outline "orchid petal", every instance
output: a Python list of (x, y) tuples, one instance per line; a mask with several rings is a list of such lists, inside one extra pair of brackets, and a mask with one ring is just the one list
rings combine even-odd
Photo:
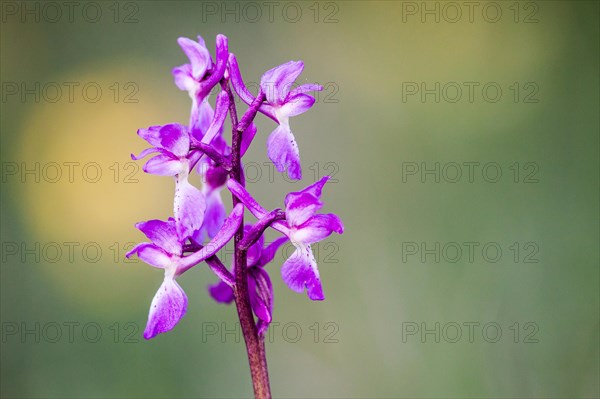
[(198, 35), (197, 38), (197, 40), (200, 45), (201, 46), (206, 48), (205, 40), (201, 37), (203, 36)]
[(180, 37), (177, 41), (179, 45), (190, 61), (193, 78), (197, 81), (201, 80), (204, 76), (208, 68), (213, 63), (208, 49), (202, 43), (198, 43), (188, 38)]
[(133, 154), (131, 154), (131, 159), (134, 160), (139, 160), (146, 157), (148, 155), (152, 153), (159, 152), (163, 152), (162, 150), (152, 147), (153, 148), (148, 148), (144, 150), (139, 154), (141, 155), (136, 156)]
[(182, 162), (177, 158), (167, 153), (163, 153), (155, 156), (153, 158), (149, 159), (143, 167), (144, 172), (151, 174), (159, 175), (164, 176), (172, 176), (176, 175), (180, 173), (184, 170), (184, 166)]
[(292, 85), (301, 73), (304, 67), (303, 61), (290, 61), (286, 63), (271, 69), (263, 74), (260, 85), (266, 96), (268, 102), (272, 105), (282, 105), (290, 91)]
[[(264, 244), (264, 234), (259, 237), (259, 238), (256, 242), (249, 247), (247, 251), (247, 267), (251, 267), (257, 264), (261, 258), (261, 254)], [(251, 230), (252, 226), (253, 225), (245, 225), (245, 235)]]
[(150, 306), (149, 314), (147, 324), (144, 333), (144, 338), (148, 340), (159, 334), (169, 331), (177, 324), (186, 313), (188, 300), (186, 294), (176, 281), (171, 277), (165, 277), (165, 279), (155, 295)]
[(318, 211), (323, 205), (320, 199), (323, 187), (329, 179), (329, 176), (324, 176), (323, 178), (300, 191), (296, 192), (292, 192), (286, 195), (284, 202), (286, 209), (286, 219), (289, 226), (298, 226), (304, 223)]
[(169, 267), (173, 262), (171, 256), (162, 249), (155, 244), (147, 243), (141, 243), (136, 246), (125, 255), (129, 259), (133, 254), (137, 254), (138, 258), (144, 262), (152, 266), (163, 269)]
[(179, 157), (184, 157), (189, 153), (190, 141), (187, 129), (185, 126), (178, 124), (167, 124), (162, 127), (159, 132), (160, 138), (160, 143), (162, 148)]
[(267, 323), (272, 322), (273, 294), (273, 288), (268, 274), (263, 268), (250, 268), (248, 275), (248, 289), (252, 308), (256, 316)]
[(173, 254), (180, 255), (182, 250), (182, 246), (177, 236), (174, 220), (172, 219), (166, 222), (161, 220), (151, 220), (144, 222), (137, 223), (136, 227), (141, 231), (155, 244), (164, 250), (168, 253)]
[(146, 128), (142, 128), (138, 129), (137, 134), (142, 138), (155, 147), (161, 147), (161, 138), (160, 131), (163, 126), (157, 125), (153, 126)]
[(229, 174), (224, 168), (220, 166), (216, 166), (212, 164), (205, 167), (204, 181), (209, 188), (214, 190), (220, 188), (224, 186), (227, 180)]
[(281, 173), (287, 170), (288, 175), (291, 179), (300, 180), (302, 177), (299, 152), (295, 138), (291, 131), (287, 125), (280, 125), (271, 133), (267, 141), (268, 156), (274, 164), (277, 170)]
[(293, 240), (300, 243), (311, 244), (322, 240), (330, 235), (334, 231), (342, 235), (344, 227), (341, 220), (336, 214), (316, 214), (300, 226), (298, 228), (293, 234)]
[(210, 296), (216, 301), (220, 303), (224, 303), (227, 304), (231, 303), (234, 299), (234, 293), (232, 288), (222, 281), (220, 281), (217, 283), (209, 286), (208, 288)]
[(177, 67), (172, 68), (172, 76), (173, 74), (175, 84), (180, 90), (185, 91), (192, 93), (195, 92), (198, 87), (198, 82), (194, 79), (192, 70), (192, 66), (189, 64), (184, 64)]
[(285, 200), (286, 212), (286, 221), (290, 227), (295, 227), (301, 225), (314, 215), (322, 206), (323, 204), (319, 199), (310, 193), (302, 192), (298, 193), (291, 193), (287, 195)]
[(304, 194), (309, 194), (313, 196), (317, 199), (320, 199), (324, 185), (329, 181), (330, 177), (328, 176), (324, 176), (318, 181), (297, 192), (292, 192), (287, 195), (284, 202), (287, 207), (291, 205), (295, 200), (298, 197)]
[(258, 110), (268, 117), (277, 123), (278, 123), (282, 122), (276, 117), (276, 112), (275, 107), (265, 103), (263, 103)]
[(182, 241), (188, 237), (193, 236), (196, 231), (199, 230), (202, 224), (206, 207), (205, 197), (198, 189), (189, 183), (187, 177), (177, 179), (174, 202), (174, 214), (176, 223), (176, 227), (179, 239)]
[(310, 245), (297, 245), (296, 250), (284, 264), (281, 270), (283, 280), (291, 290), (301, 293), (306, 288), (308, 296), (311, 300), (323, 300), (324, 298), (318, 269)]
[(285, 117), (291, 117), (299, 115), (305, 112), (312, 107), (315, 102), (315, 98), (309, 95), (305, 94), (298, 94), (293, 97), (289, 97), (276, 113), (279, 115), (285, 115)]
[(290, 98), (294, 97), (299, 94), (316, 91), (321, 91), (323, 90), (323, 86), (316, 84), (303, 84), (294, 89), (289, 93), (288, 98)]
[(266, 323), (266, 322), (260, 319), (258, 319), (256, 324), (257, 326), (257, 332), (259, 336), (263, 336), (267, 330), (269, 326), (270, 323)]

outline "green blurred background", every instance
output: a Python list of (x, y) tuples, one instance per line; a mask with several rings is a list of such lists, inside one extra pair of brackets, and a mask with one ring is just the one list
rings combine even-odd
[[(471, 22), (464, 2), (278, 2), (274, 5), (192, 1), (78, 2), (71, 17), (64, 3), (2, 1), (1, 36), (1, 242), (1, 396), (30, 398), (63, 397), (246, 397), (252, 393), (243, 341), (236, 342), (235, 325), (235, 309), (213, 303), (204, 289), (216, 279), (206, 268), (198, 268), (179, 279), (189, 298), (188, 314), (174, 331), (147, 342), (141, 337), (150, 301), (161, 280), (162, 273), (139, 262), (127, 264), (121, 260), (128, 243), (144, 239), (132, 226), (136, 221), (170, 216), (173, 185), (171, 179), (145, 175), (129, 163), (129, 154), (147, 147), (135, 134), (137, 128), (172, 122), (188, 123), (189, 97), (173, 85), (170, 69), (187, 61), (175, 42), (178, 37), (202, 35), (212, 52), (216, 33), (226, 34), (247, 82), (257, 82), (264, 71), (291, 59), (302, 59), (307, 66), (299, 81), (328, 84), (311, 111), (291, 121), (301, 152), (305, 181), (291, 184), (279, 175), (271, 176), (264, 143), (274, 124), (262, 117), (254, 146), (247, 156), (249, 188), (267, 207), (281, 206), (284, 194), (332, 171), (338, 181), (324, 190), (325, 210), (342, 216), (347, 232), (321, 242), (317, 256), (327, 300), (316, 304), (286, 288), (278, 275), (283, 253), (269, 266), (275, 287), (275, 326), (267, 351), (275, 397), (599, 397), (598, 151), (599, 111), (599, 2), (476, 2)], [(430, 90), (439, 82), (439, 103), (434, 94), (406, 93), (424, 82)], [(456, 262), (456, 246), (465, 250), (471, 241), (477, 243), (472, 262), (465, 251)], [(494, 184), (495, 168), (483, 177), (482, 166), (494, 161), (503, 173)], [(439, 164), (440, 181), (419, 172)], [(479, 162), (471, 183), (464, 162)], [(65, 82), (77, 82), (71, 102)], [(472, 102), (464, 82), (476, 82)], [(455, 163), (462, 167), (462, 177), (454, 184)], [(98, 85), (103, 91), (97, 102), (89, 101)], [(22, 82), (37, 93), (22, 96)], [(463, 88), (462, 96), (454, 103), (456, 86)], [(58, 99), (53, 81), (64, 89)], [(503, 89), (495, 103), (494, 87)], [(493, 263), (496, 246), (503, 252)], [(417, 165), (417, 174), (402, 174)]]

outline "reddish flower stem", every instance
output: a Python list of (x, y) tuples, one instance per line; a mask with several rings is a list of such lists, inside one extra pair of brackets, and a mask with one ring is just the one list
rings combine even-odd
[[(264, 340), (264, 336), (259, 336), (251, 307), (247, 281), (247, 250), (241, 248), (240, 244), (244, 237), (244, 225), (243, 220), (234, 237), (234, 264), (235, 276), (234, 295), (239, 319), (246, 346), (255, 397), (262, 399), (270, 399), (271, 395)], [(242, 184), (241, 147), (242, 134), (245, 129), (254, 118), (260, 104), (256, 100), (242, 118), (242, 123), (238, 123), (237, 113), (234, 96), (227, 80), (223, 79), (221, 83), (222, 89), (226, 91), (230, 100), (229, 111), (232, 127), (232, 147), (230, 176)], [(239, 204), (239, 199), (232, 194), (233, 205)], [(262, 103), (264, 95), (256, 99)]]

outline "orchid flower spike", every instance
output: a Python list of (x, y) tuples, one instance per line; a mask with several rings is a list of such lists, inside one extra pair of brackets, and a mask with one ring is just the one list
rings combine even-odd
[[(314, 105), (316, 99), (308, 93), (323, 90), (319, 84), (295, 84), (304, 68), (303, 61), (290, 61), (269, 70), (262, 75), (256, 96), (245, 87), (235, 55), (229, 53), (227, 36), (217, 35), (214, 55), (210, 53), (201, 36), (194, 40), (182, 37), (177, 41), (189, 61), (173, 69), (172, 74), (177, 88), (188, 93), (192, 101), (188, 126), (174, 123), (139, 129), (137, 134), (152, 146), (131, 157), (135, 160), (149, 157), (142, 169), (147, 173), (173, 177), (175, 181), (172, 218), (165, 221), (153, 219), (135, 225), (150, 240), (139, 244), (126, 254), (128, 258), (134, 255), (149, 265), (163, 270), (163, 280), (151, 302), (144, 337), (150, 339), (173, 329), (187, 313), (188, 297), (176, 279), (203, 261), (221, 281), (209, 287), (209, 293), (217, 302), (230, 303), (235, 300), (247, 350), (256, 397), (271, 397), (264, 347), (261, 340), (273, 319), (273, 286), (265, 265), (271, 262), (281, 246), (289, 240), (296, 250), (281, 265), (281, 277), (289, 288), (300, 293), (306, 292), (310, 300), (324, 300), (324, 294), (318, 267), (311, 246), (335, 232), (342, 234), (345, 228), (338, 215), (317, 213), (323, 206), (321, 195), (329, 176), (299, 191), (288, 193), (284, 200), (285, 210), (277, 209), (268, 212), (246, 191), (243, 158), (257, 133), (254, 121), (258, 113), (264, 114), (278, 124), (267, 138), (267, 155), (278, 171), (298, 180), (302, 178), (299, 149), (290, 126), (290, 118), (304, 113)], [(217, 252), (230, 242), (234, 245), (234, 261), (230, 271), (219, 259)], [(228, 218), (221, 194), (226, 187), (232, 195), (233, 208)], [(283, 234), (268, 246), (265, 242), (265, 230), (270, 227)], [(242, 226), (246, 207), (258, 219), (254, 225)], [(188, 177), (194, 168), (201, 175), (202, 185), (198, 189)], [(234, 93), (249, 106), (243, 115), (238, 115)], [(223, 134), (227, 118), (231, 126), (231, 139), (226, 139)], [(216, 88), (216, 97), (212, 103), (210, 93)]]

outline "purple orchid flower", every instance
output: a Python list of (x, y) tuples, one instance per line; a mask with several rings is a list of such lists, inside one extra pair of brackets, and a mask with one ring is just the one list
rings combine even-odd
[(238, 204), (213, 240), (199, 251), (187, 257), (183, 257), (183, 242), (178, 235), (176, 227), (176, 222), (172, 217), (168, 221), (154, 220), (139, 223), (135, 226), (146, 235), (151, 242), (140, 243), (125, 255), (128, 258), (135, 254), (144, 262), (157, 268), (164, 269), (164, 280), (154, 297), (150, 307), (147, 325), (144, 332), (144, 338), (150, 339), (161, 333), (169, 331), (177, 324), (186, 313), (188, 300), (186, 294), (175, 279), (198, 263), (212, 256), (230, 240), (241, 223), (243, 212), (243, 206)]
[[(174, 217), (167, 220), (151, 220), (135, 225), (151, 240), (135, 246), (126, 256), (136, 255), (145, 262), (164, 271), (163, 281), (151, 302), (144, 337), (150, 339), (175, 327), (187, 312), (188, 297), (175, 279), (204, 260), (221, 282), (209, 287), (210, 295), (219, 302), (230, 303), (235, 299), (248, 357), (256, 397), (271, 397), (265, 350), (262, 339), (273, 318), (273, 286), (264, 265), (272, 261), (277, 250), (289, 239), (295, 247), (294, 253), (283, 264), (281, 270), (283, 280), (293, 291), (306, 292), (311, 300), (323, 300), (324, 296), (318, 268), (310, 246), (335, 232), (342, 234), (344, 227), (339, 217), (333, 214), (317, 214), (324, 204), (319, 200), (328, 176), (298, 192), (289, 193), (285, 199), (285, 212), (278, 208), (268, 213), (246, 190), (242, 159), (256, 134), (255, 118), (259, 111), (278, 124), (267, 139), (267, 153), (279, 172), (286, 172), (292, 179), (301, 179), (302, 175), (298, 147), (289, 123), (289, 118), (303, 113), (313, 106), (315, 98), (306, 93), (323, 90), (319, 84), (306, 84), (292, 88), (304, 67), (303, 61), (291, 61), (263, 73), (256, 97), (245, 86), (234, 55), (229, 53), (227, 37), (217, 34), (214, 60), (201, 37), (196, 41), (179, 37), (178, 43), (190, 62), (172, 69), (175, 83), (180, 90), (188, 92), (192, 102), (188, 127), (175, 123), (138, 130), (138, 134), (153, 146), (132, 157), (136, 161), (152, 154), (143, 167), (146, 173), (175, 177)], [(230, 272), (215, 253), (233, 239), (235, 254)], [(221, 194), (225, 186), (234, 196), (232, 213), (227, 217)], [(264, 231), (270, 226), (284, 235), (265, 247)], [(230, 83), (237, 94), (249, 107), (240, 118), (233, 103), (235, 99)], [(242, 226), (245, 206), (259, 219), (254, 225)], [(195, 167), (202, 178), (201, 191), (188, 181), (190, 173)], [(231, 141), (225, 141), (223, 127), (228, 114), (231, 122)], [(221, 87), (213, 108), (209, 100), (211, 89)]]
[[(323, 87), (316, 84), (304, 84), (292, 90), (292, 86), (305, 67), (302, 61), (290, 61), (264, 73), (261, 79), (260, 89), (266, 96), (267, 103), (260, 106), (259, 110), (280, 125), (271, 133), (267, 141), (268, 156), (281, 174), (286, 170), (290, 178), (298, 180), (302, 178), (302, 173), (298, 146), (289, 125), (289, 118), (303, 113), (310, 109), (315, 102), (315, 98), (305, 93), (313, 91), (321, 91)], [(229, 72), (234, 89), (241, 99), (249, 105), (253, 102), (254, 96), (245, 86), (234, 54), (230, 54), (229, 61)]]
[[(326, 238), (334, 231), (342, 235), (344, 227), (341, 220), (336, 214), (315, 214), (318, 210), (322, 208), (323, 204), (320, 200), (322, 188), (330, 178), (326, 176), (317, 182), (298, 192), (289, 193), (285, 199), (285, 206), (286, 222), (278, 221), (273, 223), (272, 227), (287, 236), (296, 248), (294, 252), (283, 265), (281, 271), (283, 279), (291, 290), (298, 292), (303, 292), (305, 288), (310, 299), (323, 301), (324, 297), (317, 264), (312, 252), (310, 245)], [(227, 184), (229, 189), (250, 211), (257, 218), (262, 218), (268, 213), (236, 180), (230, 179)]]
[(209, 94), (213, 87), (219, 83), (226, 71), (229, 52), (228, 51), (228, 40), (226, 36), (218, 34), (216, 38), (216, 64), (214, 63), (202, 37), (198, 36), (198, 43), (192, 40), (184, 37), (178, 38), (178, 43), (190, 62), (174, 68), (172, 72), (176, 84), (179, 89), (188, 92), (192, 100), (192, 108), (189, 127), (193, 129), (201, 125), (207, 125), (212, 119), (212, 109), (207, 100)]
[(188, 178), (189, 172), (192, 166), (202, 154), (197, 151), (190, 151), (190, 138), (187, 127), (177, 124), (169, 124), (162, 126), (152, 126), (146, 129), (138, 129), (138, 135), (154, 146), (141, 152), (139, 156), (131, 155), (132, 159), (138, 160), (152, 153), (159, 153), (147, 161), (143, 168), (146, 173), (167, 176), (174, 176), (176, 181), (176, 187), (174, 205), (174, 213), (177, 231), (181, 240), (193, 235), (201, 227), (206, 207), (205, 199), (200, 191), (189, 183)]
[[(259, 334), (263, 334), (267, 329), (272, 320), (273, 300), (273, 291), (270, 278), (264, 266), (272, 261), (279, 248), (288, 240), (287, 237), (281, 237), (265, 247), (264, 244), (264, 235), (261, 235), (258, 241), (251, 246), (247, 252), (248, 284), (248, 289), (250, 298), (250, 302), (254, 313), (258, 319), (258, 324)], [(234, 299), (233, 289), (229, 285), (222, 281), (209, 287), (209, 292), (215, 301), (230, 304)], [(247, 232), (251, 229), (252, 225), (246, 225), (244, 230)]]

